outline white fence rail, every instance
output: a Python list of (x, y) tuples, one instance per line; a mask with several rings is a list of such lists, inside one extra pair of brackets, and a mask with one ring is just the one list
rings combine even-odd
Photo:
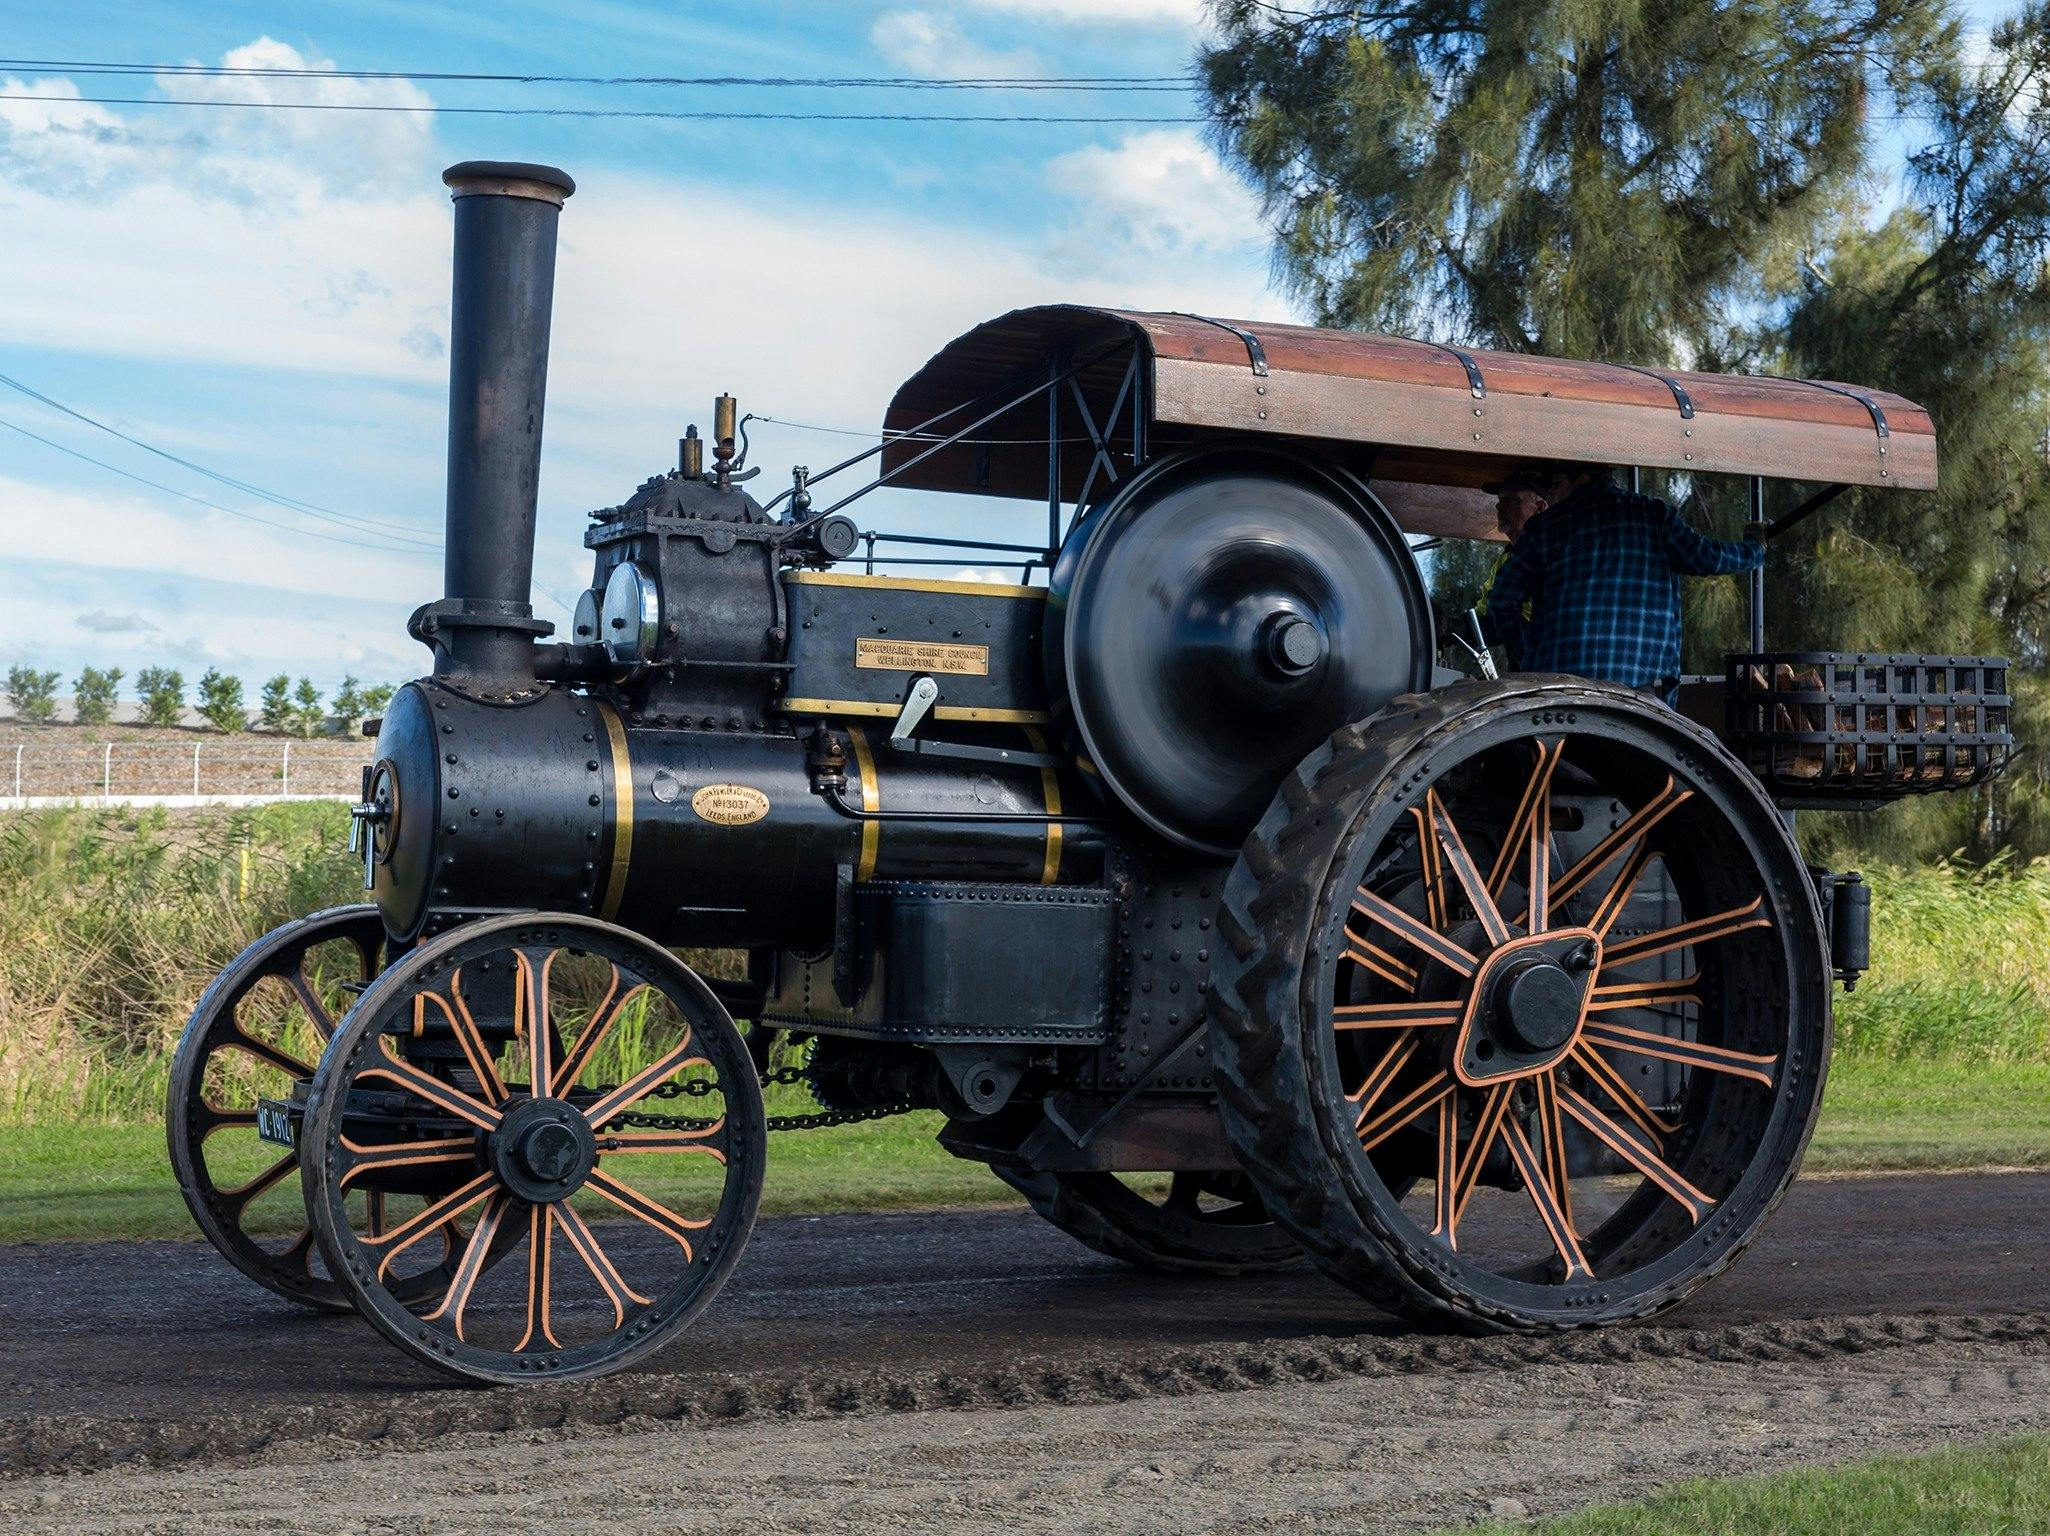
[(368, 743), (288, 741), (273, 742), (219, 741), (51, 746), (28, 742), (0, 747), (0, 807), (21, 808), (75, 803), (150, 804), (255, 803), (272, 800), (353, 799), (358, 792)]

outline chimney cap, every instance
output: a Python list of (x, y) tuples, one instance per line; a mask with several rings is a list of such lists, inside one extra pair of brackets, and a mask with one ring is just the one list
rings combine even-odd
[(498, 195), (524, 197), (560, 205), (575, 189), (575, 183), (567, 173), (554, 167), (529, 163), (478, 160), (458, 163), (445, 170), (442, 178), (456, 197), (472, 195)]

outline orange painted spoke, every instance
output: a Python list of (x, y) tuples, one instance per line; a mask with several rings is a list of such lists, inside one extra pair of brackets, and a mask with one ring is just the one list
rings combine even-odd
[(1692, 797), (1693, 792), (1679, 787), (1677, 780), (1670, 777), (1661, 791), (1608, 835), (1554, 883), (1551, 891), (1550, 908), (1554, 912), (1630, 844), (1639, 840), (1668, 815)]
[(601, 1154), (668, 1153), (696, 1153), (708, 1155), (723, 1163), (727, 1160), (723, 1149), (710, 1144), (712, 1138), (719, 1136), (725, 1128), (726, 1118), (721, 1116), (708, 1126), (685, 1130), (617, 1133), (600, 1139), (598, 1144)]
[(600, 1128), (613, 1117), (651, 1092), (667, 1078), (686, 1067), (711, 1065), (705, 1058), (693, 1054), (694, 1044), (691, 1032), (686, 1025), (682, 1041), (667, 1054), (624, 1083), (615, 1087), (586, 1108), (585, 1114), (593, 1128)]
[(529, 1255), (529, 1272), (525, 1331), (513, 1347), (515, 1352), (525, 1350), (537, 1335), (555, 1349), (563, 1347), (552, 1331), (551, 1289), (553, 1219), (551, 1206), (535, 1205), (530, 1208)]
[(1334, 1011), (1334, 1028), (1342, 1030), (1372, 1028), (1445, 1026), (1458, 1023), (1464, 1006), (1457, 1002), (1421, 1001), (1347, 1005), (1337, 1006)]
[(1435, 838), (1442, 849), (1445, 863), (1457, 881), (1490, 943), (1497, 945), (1508, 942), (1511, 932), (1443, 802), (1433, 789), (1426, 793), (1426, 806)]
[(1456, 1105), (1449, 1095), (1440, 1102), (1438, 1109), (1437, 1150), (1434, 1181), (1435, 1189), (1435, 1222), (1431, 1235), (1442, 1238), (1456, 1250), (1456, 1216), (1454, 1211), (1458, 1158)]
[(240, 1110), (220, 1110), (210, 1104), (202, 1103), (200, 1117), (203, 1121), (202, 1140), (220, 1130), (234, 1128), (254, 1128), (259, 1121), (256, 1109)]
[(1697, 1225), (1717, 1202), (1692, 1185), (1625, 1127), (1614, 1120), (1572, 1089), (1564, 1087), (1559, 1094), (1563, 1108), (1606, 1145), (1687, 1210)]
[(388, 1039), (382, 1043), (383, 1063), (364, 1070), (361, 1079), (381, 1078), (394, 1082), (437, 1107), (485, 1130), (495, 1129), (502, 1117), (499, 1111), (396, 1056)]
[(1605, 948), (1602, 958), (1604, 967), (1643, 960), (1691, 945), (1705, 943), (1743, 930), (1772, 927), (1771, 921), (1762, 912), (1762, 895), (1743, 906), (1619, 941)]
[(553, 1095), (554, 1087), (553, 1054), (553, 1028), (550, 989), (552, 966), (557, 951), (550, 951), (537, 970), (530, 955), (523, 951), (515, 951), (520, 991), (525, 1000), (524, 1017), (527, 1027), (530, 1064), (530, 1093), (537, 1098)]
[(1356, 1105), (1356, 1127), (1364, 1122), (1374, 1105), (1415, 1053), (1420, 1042), (1412, 1029), (1400, 1035), (1393, 1040), (1357, 1090), (1347, 1095), (1348, 1101)]
[(380, 1279), (397, 1256), (415, 1243), (432, 1234), (490, 1194), (497, 1183), (495, 1175), (487, 1172), (481, 1174), (380, 1237), (364, 1240), (363, 1246), (379, 1259), (377, 1274)]
[(1479, 1174), (1496, 1137), (1500, 1132), (1511, 1102), (1513, 1088), (1508, 1084), (1502, 1084), (1488, 1090), (1466, 1156), (1455, 1173), (1451, 1218), (1455, 1227), (1477, 1184)]
[(1417, 977), (1416, 968), (1398, 959), (1380, 946), (1348, 933), (1349, 944), (1344, 957), (1364, 967), (1404, 991), (1413, 991)]
[(1597, 986), (1592, 989), (1587, 1006), (1588, 1014), (1701, 1002), (1695, 989), (1699, 981), (1698, 973), (1681, 977), (1639, 982), (1627, 981)]
[(1370, 1151), (1394, 1134), (1453, 1095), (1456, 1085), (1448, 1073), (1440, 1071), (1431, 1075), (1383, 1113), (1360, 1125), (1358, 1132), (1363, 1150)]
[(627, 1304), (650, 1305), (653, 1299), (633, 1290), (623, 1278), (582, 1216), (566, 1200), (551, 1208), (571, 1246), (596, 1280), (615, 1310), (614, 1328), (624, 1325)]
[(1557, 1098), (1558, 1086), (1555, 1073), (1545, 1072), (1537, 1075), (1534, 1081), (1536, 1104), (1536, 1128), (1539, 1139), (1538, 1150), (1544, 1173), (1564, 1217), (1569, 1233), (1574, 1230), (1570, 1169), (1565, 1146), (1563, 1121)]
[(1647, 842), (1640, 841), (1632, 845), (1616, 876), (1602, 898), (1588, 926), (1600, 936), (1605, 937), (1622, 914), (1652, 861), (1658, 855)]
[(682, 1246), (687, 1262), (694, 1254), (690, 1234), (710, 1226), (710, 1219), (696, 1220), (683, 1217), (652, 1200), (634, 1188), (600, 1171), (593, 1171), (587, 1186), (623, 1210), (665, 1234)]
[(335, 1026), (333, 1017), (312, 990), (303, 973), (303, 969), (296, 967), (286, 979), (306, 1011), (313, 1026), (323, 1042), (332, 1037)]
[(217, 1192), (220, 1199), (233, 1205), (238, 1220), (247, 1207), (268, 1190), (274, 1187), (289, 1173), (297, 1167), (297, 1154), (288, 1152), (263, 1171), (242, 1185)]
[(1678, 1123), (1659, 1116), (1627, 1082), (1609, 1060), (1584, 1040), (1574, 1043), (1572, 1057), (1624, 1113), (1655, 1141), (1676, 1129)]
[(460, 1164), (472, 1162), (476, 1155), (476, 1143), (472, 1137), (440, 1138), (379, 1145), (360, 1145), (344, 1135), (340, 1147), (351, 1159), (350, 1165), (338, 1180), (338, 1187), (346, 1187), (360, 1176), (374, 1171), (399, 1167), (441, 1164)]
[(1375, 894), (1360, 890), (1352, 901), (1353, 910), (1386, 928), (1462, 976), (1471, 976), (1479, 962), (1473, 954), (1428, 926), (1421, 920)]
[(1435, 836), (1425, 807), (1416, 807), (1410, 812), (1418, 827), (1420, 874), (1426, 901), (1426, 916), (1431, 927), (1441, 932), (1451, 927), (1445, 893), (1442, 851)]
[(1590, 1020), (1584, 1027), (1582, 1039), (1588, 1044), (1659, 1058), (1753, 1080), (1769, 1087), (1775, 1083), (1778, 1055), (1752, 1054), (1648, 1032), (1605, 1021)]
[(249, 1034), (238, 1026), (223, 1044), (227, 1049), (238, 1049), (296, 1078), (309, 1079), (314, 1071), (313, 1067), (277, 1047)]
[(451, 1282), (435, 1308), (424, 1315), (424, 1320), (432, 1321), (451, 1317), (457, 1339), (465, 1339), (465, 1312), (479, 1278), (484, 1273), (491, 1248), (511, 1201), (510, 1195), (499, 1193), (490, 1198), (464, 1245)]
[[(1532, 773), (1509, 824), (1487, 881), (1487, 894), (1499, 901), (1527, 841), (1545, 849), (1542, 865), (1533, 857), (1530, 889), (1537, 890), (1542, 874), (1549, 866), (1550, 814), (1550, 783), (1563, 754), (1564, 738), (1548, 743), (1536, 743), (1536, 757)], [(1543, 931), (1548, 904), (1542, 900), (1527, 901), (1526, 911), (1536, 919), (1530, 931)]]
[(453, 1010), (435, 994), (435, 1000), (443, 1010), (487, 1101), (495, 1105), (502, 1104), (508, 1095), (489, 1046), (475, 1022), (461, 988), (462, 975), (459, 968), (450, 979), (450, 1000)]
[(1519, 1170), (1532, 1201), (1565, 1266), (1564, 1280), (1594, 1277), (1582, 1251), (1568, 1215), (1554, 1185), (1547, 1176), (1520, 1125), (1510, 1118), (1503, 1126), (1503, 1132), (1510, 1155)]
[(649, 990), (648, 984), (640, 983), (619, 994), (620, 972), (614, 966), (606, 995), (591, 1013), (590, 1020), (558, 1070), (558, 1088), (565, 1094), (578, 1080), (626, 1010), (636, 998)]

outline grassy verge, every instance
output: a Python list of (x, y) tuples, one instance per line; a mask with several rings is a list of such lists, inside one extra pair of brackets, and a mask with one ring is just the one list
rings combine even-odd
[(1989, 1445), (1879, 1460), (1850, 1467), (1744, 1479), (1692, 1481), (1638, 1503), (1595, 1508), (1529, 1525), (1488, 1524), (1463, 1528), (1466, 1536), (1702, 1536), (1928, 1536), (1932, 1533), (1969, 1532), (1976, 1536), (2018, 1536), (2050, 1530), (2050, 1438), (2031, 1436)]
[[(2050, 1165), (2050, 1066), (2014, 1066), (1995, 1071), (1951, 1065), (1850, 1058), (1839, 1062), (1830, 1082), (1823, 1118), (1805, 1164), (1808, 1173)], [(196, 1234), (168, 1172), (161, 1127), (149, 1123), (0, 1125), (0, 1242), (131, 1237), (185, 1238)], [(937, 1115), (917, 1115), (773, 1137), (763, 1211), (773, 1214), (884, 1210), (1013, 1200), (1017, 1197), (980, 1166), (955, 1159), (936, 1145)]]

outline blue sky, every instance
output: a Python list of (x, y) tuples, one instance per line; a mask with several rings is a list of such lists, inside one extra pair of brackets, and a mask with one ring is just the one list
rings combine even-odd
[[(402, 621), (440, 586), (436, 545), (442, 512), (449, 220), (438, 171), (461, 158), (537, 159), (565, 166), (580, 183), (563, 219), (542, 501), (536, 608), (557, 621), (589, 572), (578, 538), (589, 508), (617, 502), (673, 460), (675, 439), (723, 387), (750, 409), (798, 421), (872, 430), (893, 385), (960, 329), (1017, 304), (1066, 297), (1279, 317), (1254, 204), (1189, 126), (669, 123), (0, 103), (0, 372), (174, 453), (302, 502), (391, 526), (373, 550), (310, 536), (363, 534), (226, 489), (1, 389), (0, 419), (178, 490), (285, 526), (268, 528), (135, 484), (0, 428), (0, 663), (179, 667), (394, 679), (422, 669)], [(838, 75), (1178, 74), (1196, 47), (1197, 0), (963, 0), (959, 3), (587, 4), (518, 0), (461, 10), (404, 3), (123, 5), (88, 3), (12, 9), (5, 51), (17, 57), (597, 74)], [(764, 110), (1031, 111), (1188, 117), (1189, 96), (895, 93), (101, 78), (0, 70), (0, 93)], [(755, 435), (765, 485), (844, 454), (848, 440), (768, 428)], [(876, 526), (960, 525), (962, 511), (887, 492), (863, 505)], [(975, 516), (1018, 528), (1008, 504), (988, 503)]]
[[(0, 371), (162, 448), (305, 503), (387, 525), (367, 549), (314, 536), (362, 534), (228, 490), (0, 389), (0, 420), (246, 515), (239, 518), (139, 485), (0, 427), (0, 665), (178, 667), (392, 681), (420, 671), (426, 654), (403, 637), (404, 615), (439, 592), (450, 218), (438, 171), (461, 158), (535, 159), (563, 165), (580, 183), (562, 226), (535, 604), (559, 624), (589, 569), (578, 539), (589, 508), (615, 503), (672, 461), (675, 439), (722, 388), (765, 415), (872, 430), (892, 387), (959, 330), (1020, 303), (1072, 298), (1258, 318), (1284, 318), (1253, 201), (1191, 126), (705, 123), (75, 106), (0, 100)], [(640, 75), (1164, 75), (1185, 71), (1199, 40), (1200, 0), (724, 0), (668, 5), (611, 0), (501, 0), (489, 6), (70, 0), (9, 9), (6, 52), (22, 58)], [(1016, 110), (1188, 117), (1194, 97), (524, 87), (498, 84), (122, 79), (0, 69), (0, 93), (757, 110)], [(883, 493), (862, 506), (872, 526), (979, 526), (999, 538), (1033, 526), (1032, 511)], [(840, 455), (848, 440), (770, 428), (755, 436), (765, 486)]]

